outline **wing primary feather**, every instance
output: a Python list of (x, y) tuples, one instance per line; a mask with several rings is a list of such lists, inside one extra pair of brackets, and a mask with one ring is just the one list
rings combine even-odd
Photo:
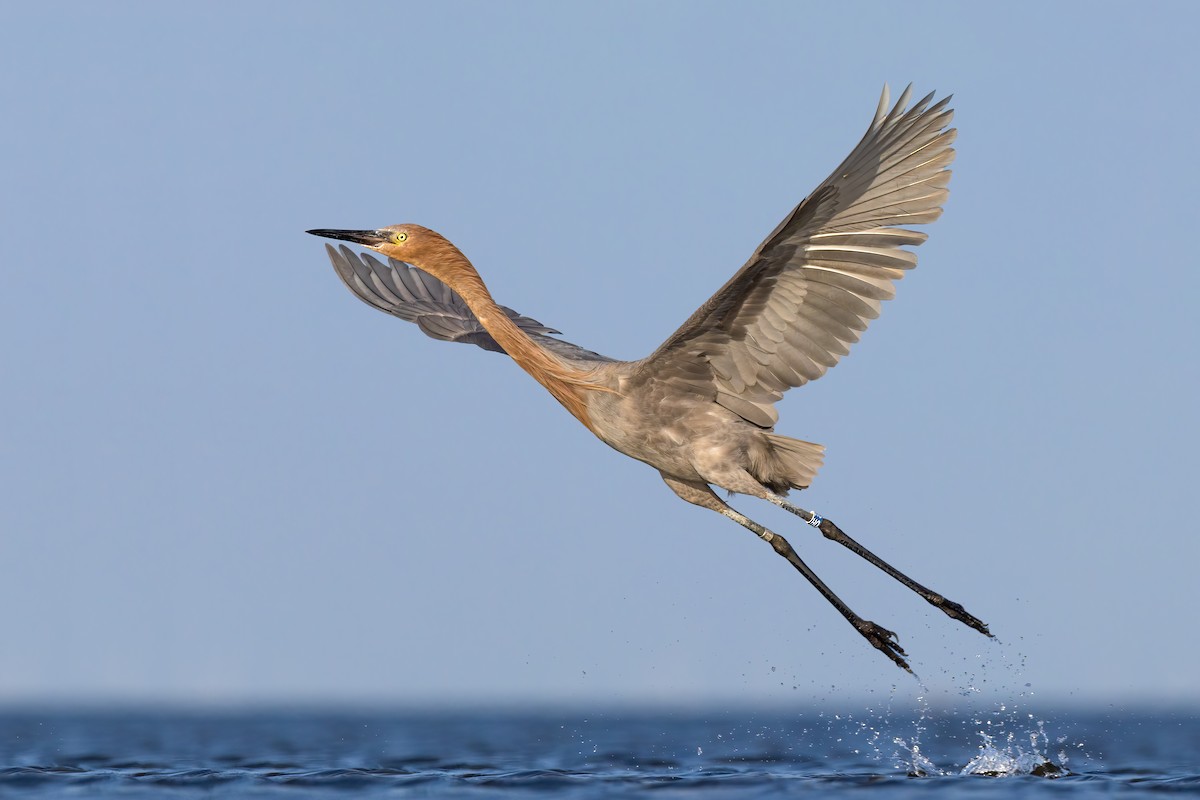
[(906, 228), (937, 220), (948, 193), (955, 135), (949, 96), (937, 100), (932, 92), (913, 103), (913, 86), (908, 84), (893, 105), (889, 88), (885, 84), (871, 122), (861, 139), (827, 179), (786, 215), (754, 252), (747, 263), (650, 356), (639, 363), (635, 375), (649, 380), (678, 375), (692, 386), (704, 379), (696, 364), (707, 366), (707, 379), (717, 392), (717, 402), (757, 425), (774, 419), (773, 405), (788, 389), (818, 377), (845, 355), (880, 311), (882, 302), (894, 296), (896, 282), (918, 262), (913, 249), (926, 241), (928, 234)]
[[(473, 344), (490, 351), (505, 352), (484, 329), (465, 302), (447, 285), (435, 277), (407, 264), (389, 258), (386, 264), (368, 253), (356, 253), (343, 245), (336, 249), (327, 243), (326, 251), (337, 275), (356, 297), (373, 307), (406, 321), (413, 322), (427, 335), (438, 340)], [(585, 365), (613, 360), (605, 356), (550, 336), (561, 332), (505, 306), (499, 307), (517, 326), (559, 357)]]

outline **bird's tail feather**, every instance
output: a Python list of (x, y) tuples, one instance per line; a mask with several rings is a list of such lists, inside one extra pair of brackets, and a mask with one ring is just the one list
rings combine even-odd
[(769, 445), (768, 464), (763, 465), (765, 474), (759, 478), (763, 483), (779, 493), (784, 493), (790, 488), (803, 489), (809, 487), (823, 463), (825, 447), (821, 445), (772, 433), (765, 434)]

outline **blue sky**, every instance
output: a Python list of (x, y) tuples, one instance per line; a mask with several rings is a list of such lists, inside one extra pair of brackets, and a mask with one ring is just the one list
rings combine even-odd
[[(843, 4), (12, 3), (0, 24), (0, 231), (0, 356), (5, 424), (0, 435), (0, 610), (8, 644), (0, 650), (0, 702), (782, 702), (982, 696), (985, 702), (1196, 702), (1197, 525), (1191, 504), (1198, 442), (1195, 207), (1199, 11), (1190, 3)], [(566, 338), (618, 358), (646, 355), (737, 269), (786, 212), (832, 170), (864, 132), (883, 83), (954, 93), (959, 153), (947, 208), (894, 301), (837, 369), (782, 402), (779, 432), (827, 445), (826, 467), (797, 500), (990, 623), (998, 644), (946, 619), (883, 575), (764, 503), (735, 497), (735, 507), (783, 533), (854, 610), (900, 633), (922, 686), (873, 652), (793, 570), (739, 526), (678, 501), (651, 470), (604, 447), (503, 356), (436, 342), (354, 300), (337, 281), (311, 229), (421, 222), (453, 239), (480, 269), (498, 300), (564, 331)]]

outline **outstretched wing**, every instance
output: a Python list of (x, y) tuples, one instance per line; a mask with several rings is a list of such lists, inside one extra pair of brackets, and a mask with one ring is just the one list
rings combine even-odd
[(903, 248), (921, 244), (928, 235), (897, 226), (936, 221), (948, 192), (955, 129), (946, 129), (952, 117), (948, 97), (931, 106), (932, 93), (908, 109), (910, 86), (889, 113), (885, 86), (875, 117), (864, 137), (835, 172), (793, 210), (756, 250), (751, 259), (637, 370), (643, 378), (676, 382), (715, 396), (714, 400), (755, 425), (771, 428), (779, 418), (773, 404), (789, 389), (820, 377), (844, 355), (879, 311), (881, 302), (894, 296), (893, 283), (916, 264), (916, 254)]
[[(336, 249), (327, 244), (326, 251), (339, 277), (355, 296), (372, 307), (416, 324), (427, 335), (437, 340), (470, 343), (493, 352), (505, 352), (479, 322), (462, 298), (440, 280), (416, 268), (389, 258), (387, 264), (368, 254), (357, 253), (342, 245)], [(607, 361), (612, 360), (573, 344), (547, 335), (561, 333), (502, 305), (506, 315), (541, 344), (562, 357), (572, 360)]]

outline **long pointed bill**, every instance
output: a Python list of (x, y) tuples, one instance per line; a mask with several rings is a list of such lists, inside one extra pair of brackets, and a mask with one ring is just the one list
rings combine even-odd
[(381, 244), (386, 240), (386, 236), (377, 230), (348, 230), (326, 229), (313, 229), (305, 232), (319, 237), (352, 242), (358, 244), (371, 246)]

